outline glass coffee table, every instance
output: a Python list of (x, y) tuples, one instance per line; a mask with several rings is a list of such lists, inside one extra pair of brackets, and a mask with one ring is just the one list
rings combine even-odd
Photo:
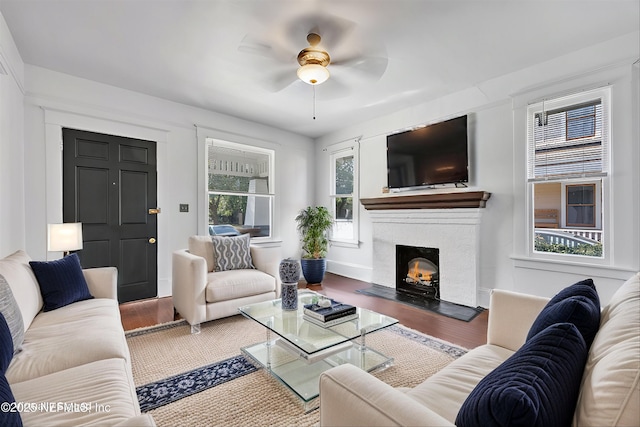
[(299, 291), (298, 296), (298, 309), (290, 311), (282, 310), (280, 299), (248, 305), (239, 308), (240, 313), (264, 326), (266, 330), (266, 341), (241, 348), (241, 351), (259, 366), (264, 368), (302, 400), (306, 411), (316, 408), (319, 391), (319, 378), (321, 373), (335, 366), (350, 363), (368, 372), (384, 369), (392, 365), (394, 360), (366, 346), (366, 335), (397, 323), (397, 319), (362, 308), (357, 308), (357, 318), (331, 327), (325, 328), (303, 319), (303, 306), (325, 297), (313, 291)]

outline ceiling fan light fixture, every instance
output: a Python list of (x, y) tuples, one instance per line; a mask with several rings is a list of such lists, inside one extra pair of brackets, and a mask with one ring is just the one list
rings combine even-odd
[(325, 67), (319, 64), (306, 64), (297, 69), (297, 74), (298, 78), (308, 84), (313, 85), (317, 85), (322, 83), (326, 81), (330, 76), (329, 70)]

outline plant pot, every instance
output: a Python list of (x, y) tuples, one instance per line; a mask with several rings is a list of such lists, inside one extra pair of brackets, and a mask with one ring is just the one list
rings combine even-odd
[(324, 277), (326, 270), (326, 258), (314, 259), (304, 259), (304, 258), (300, 260), (303, 275), (308, 284), (320, 284)]

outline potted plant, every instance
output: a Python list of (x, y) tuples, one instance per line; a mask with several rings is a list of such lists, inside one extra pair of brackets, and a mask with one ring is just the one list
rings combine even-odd
[(331, 228), (333, 224), (333, 218), (327, 208), (320, 206), (312, 207), (310, 206), (305, 209), (301, 210), (295, 219), (297, 223), (297, 229), (301, 236), (303, 255), (302, 253), (301, 266), (303, 275), (308, 284), (313, 284), (321, 283), (326, 270), (326, 255), (329, 243), (327, 233)]

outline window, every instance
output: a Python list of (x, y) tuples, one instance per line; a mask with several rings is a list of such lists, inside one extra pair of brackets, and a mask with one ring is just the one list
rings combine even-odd
[(596, 207), (595, 199), (596, 197), (596, 184), (575, 184), (566, 186), (566, 227), (595, 227)]
[(603, 257), (603, 183), (608, 173), (609, 143), (609, 116), (608, 111), (609, 89), (601, 89), (545, 101), (528, 106), (528, 180), (532, 203), (533, 233), (533, 251), (538, 252), (598, 257)]
[(566, 130), (567, 140), (569, 140), (595, 136), (596, 128), (596, 105), (590, 105), (580, 108), (576, 108), (566, 111)]
[(253, 237), (270, 237), (272, 228), (273, 178), (274, 151), (270, 150), (207, 138), (206, 148), (207, 156), (209, 235), (228, 235), (248, 233)]
[(334, 225), (331, 234), (331, 241), (357, 244), (358, 240), (358, 215), (357, 174), (357, 146), (355, 146), (333, 152), (330, 157), (331, 169), (331, 189), (330, 193), (331, 205), (331, 209), (334, 219)]

